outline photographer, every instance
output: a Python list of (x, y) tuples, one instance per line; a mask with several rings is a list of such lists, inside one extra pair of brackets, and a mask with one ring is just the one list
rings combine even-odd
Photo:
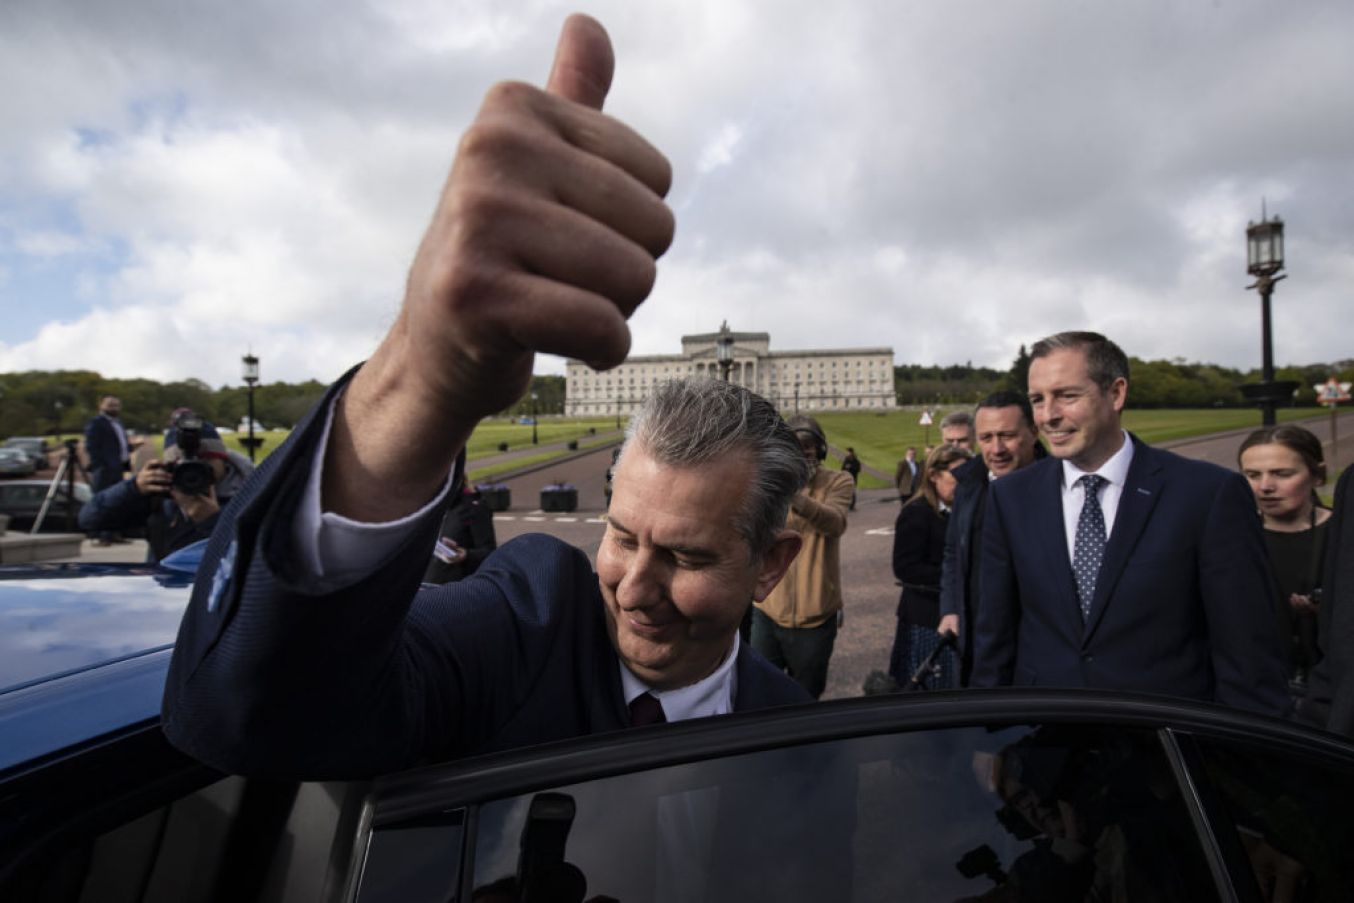
[(147, 562), (155, 563), (181, 548), (210, 536), (220, 511), (253, 468), (244, 459), (230, 455), (215, 428), (189, 412), (178, 416), (165, 437), (163, 460), (151, 460), (132, 478), (96, 493), (80, 512), (79, 525), (85, 531), (121, 530), (144, 526), (148, 542)]

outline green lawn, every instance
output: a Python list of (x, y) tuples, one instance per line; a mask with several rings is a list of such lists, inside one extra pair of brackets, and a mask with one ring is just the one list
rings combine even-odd
[[(467, 445), (468, 459), (473, 460), (497, 454), (499, 443), (507, 443), (510, 451), (531, 447), (532, 426), (528, 424), (519, 424), (503, 419), (484, 420), (479, 424)], [(585, 418), (573, 419), (551, 418), (541, 420), (537, 427), (538, 445), (575, 439), (585, 442), (591, 437), (589, 430), (594, 429), (598, 435), (616, 431), (616, 418)], [(626, 422), (623, 417), (621, 421), (623, 428)]]
[[(884, 413), (824, 412), (815, 415), (826, 431), (830, 444), (839, 447), (853, 446), (864, 464), (891, 476), (908, 445), (917, 447), (919, 455), (926, 444), (939, 444), (938, 422), (948, 413), (959, 408), (946, 408), (933, 411), (935, 424), (928, 429), (919, 425), (920, 411), (909, 409)], [(1147, 442), (1154, 443), (1196, 435), (1260, 425), (1260, 412), (1254, 409), (1205, 409), (1131, 410), (1125, 412), (1124, 425)], [(1282, 409), (1277, 414), (1281, 421), (1320, 416), (1322, 412), (1314, 409)], [(891, 484), (862, 472), (859, 483), (860, 488), (885, 488)], [(840, 458), (831, 454), (826, 466), (840, 467)]]
[[(825, 412), (816, 414), (834, 447), (853, 446), (864, 464), (891, 476), (906, 447), (914, 444), (918, 449), (939, 443), (939, 427), (924, 428), (917, 423), (921, 412), (912, 408), (887, 412)], [(1251, 409), (1129, 410), (1124, 415), (1125, 426), (1147, 442), (1157, 443), (1194, 435), (1259, 426), (1259, 411)], [(499, 442), (507, 442), (511, 451), (531, 447), (531, 426), (502, 419), (483, 420), (467, 444), (470, 462), (497, 454)], [(596, 437), (616, 432), (615, 418), (542, 419), (537, 428), (538, 445), (577, 439), (583, 449), (601, 440)], [(471, 468), (470, 477), (477, 482), (506, 471), (544, 461), (563, 452), (545, 452), (486, 468)], [(286, 430), (270, 430), (260, 434), (266, 441), (258, 453), (259, 461), (278, 448), (289, 434)], [(1313, 409), (1282, 409), (1277, 413), (1281, 421), (1321, 416), (1323, 412)], [(859, 485), (862, 489), (887, 487), (889, 483), (862, 472)], [(227, 433), (222, 436), (228, 447), (243, 453), (238, 433)], [(163, 447), (161, 434), (146, 437), (158, 451)], [(936, 424), (955, 407), (933, 411)], [(828, 467), (840, 467), (840, 458), (831, 454), (826, 463)], [(62, 438), (80, 438), (76, 433)]]

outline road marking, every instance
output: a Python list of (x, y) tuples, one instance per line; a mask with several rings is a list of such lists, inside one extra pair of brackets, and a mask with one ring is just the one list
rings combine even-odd
[[(523, 515), (520, 519), (526, 522), (538, 523), (548, 521), (559, 523), (577, 523), (581, 520), (577, 517), (560, 516), (551, 518), (533, 515)], [(518, 515), (493, 514), (493, 521), (512, 522), (518, 520)], [(584, 518), (582, 522), (590, 524), (607, 524), (605, 517)]]
[(865, 531), (866, 535), (894, 535), (894, 528), (890, 527), (882, 527), (880, 528), (876, 528)]

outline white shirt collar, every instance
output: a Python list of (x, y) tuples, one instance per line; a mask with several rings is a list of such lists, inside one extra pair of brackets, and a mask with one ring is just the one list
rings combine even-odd
[(1133, 456), (1133, 442), (1127, 431), (1122, 431), (1124, 440), (1120, 449), (1096, 471), (1084, 471), (1068, 460), (1063, 459), (1063, 489), (1069, 490), (1076, 485), (1077, 480), (1089, 473), (1095, 473), (1120, 489), (1126, 484), (1127, 475)]
[(741, 643), (739, 635), (735, 632), (733, 645), (724, 660), (714, 672), (694, 684), (671, 690), (655, 690), (645, 684), (617, 658), (624, 698), (627, 705), (643, 693), (649, 693), (659, 701), (663, 708), (665, 719), (670, 722), (733, 712), (733, 699), (736, 692), (736, 677), (735, 664)]

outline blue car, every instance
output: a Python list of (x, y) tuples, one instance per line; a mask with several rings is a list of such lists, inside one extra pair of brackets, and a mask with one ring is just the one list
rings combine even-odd
[(1165, 699), (1047, 691), (972, 691), (871, 697), (638, 729), (425, 767), (368, 781), (307, 783), (248, 779), (220, 774), (171, 749), (159, 730), (160, 696), (195, 563), (190, 558), (163, 566), (53, 565), (0, 568), (0, 901), (583, 901), (955, 901), (1238, 901), (1354, 899), (1354, 745), (1278, 721)]

